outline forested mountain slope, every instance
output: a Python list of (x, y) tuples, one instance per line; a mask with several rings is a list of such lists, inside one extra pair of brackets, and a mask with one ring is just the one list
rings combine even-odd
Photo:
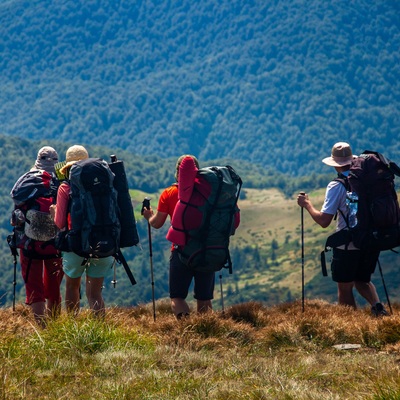
[(220, 0), (184, 1), (62, 0), (1, 0), (0, 9), (0, 133), (32, 139), (57, 139), (61, 141), (104, 145), (110, 148), (122, 148), (139, 155), (174, 157), (189, 151), (203, 160), (226, 158), (254, 162), (296, 176), (320, 170), (320, 162), (336, 140), (349, 140), (357, 153), (367, 148), (378, 149), (394, 160), (400, 160), (399, 85), (400, 5), (398, 1), (337, 0)]

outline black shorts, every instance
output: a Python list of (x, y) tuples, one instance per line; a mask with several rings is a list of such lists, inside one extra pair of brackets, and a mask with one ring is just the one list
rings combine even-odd
[(370, 282), (371, 276), (374, 272), (380, 252), (376, 251), (346, 250), (334, 248), (333, 251), (333, 255), (331, 264), (332, 280), (336, 282), (350, 282), (355, 281), (366, 282)]
[(192, 270), (181, 262), (177, 251), (172, 251), (170, 258), (170, 267), (169, 282), (170, 298), (179, 298), (186, 299), (192, 281), (194, 278), (194, 298), (197, 300), (212, 300), (213, 298), (215, 282), (215, 272), (197, 272)]

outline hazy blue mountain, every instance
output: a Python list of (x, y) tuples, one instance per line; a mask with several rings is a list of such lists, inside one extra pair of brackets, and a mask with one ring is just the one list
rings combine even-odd
[(399, 86), (400, 2), (393, 0), (336, 0), (208, 0), (194, 1), (54, 0), (2, 0), (0, 6), (0, 133), (30, 139), (57, 139), (63, 142), (103, 145), (141, 155), (174, 157), (189, 151), (203, 160), (226, 158), (255, 162), (295, 176), (320, 171), (320, 159), (326, 156), (335, 141), (344, 140), (351, 142), (356, 153), (366, 149), (379, 149), (392, 159), (400, 160)]

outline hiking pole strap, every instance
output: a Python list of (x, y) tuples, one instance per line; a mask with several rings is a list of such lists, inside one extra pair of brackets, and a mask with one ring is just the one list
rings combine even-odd
[(137, 283), (130, 269), (128, 264), (127, 264), (126, 260), (121, 251), (118, 251), (114, 256), (117, 261), (122, 264), (129, 278), (132, 285), (134, 285)]
[(325, 252), (326, 251), (322, 251), (320, 256), (321, 262), (322, 275), (326, 277), (327, 276), (328, 276), (326, 265)]

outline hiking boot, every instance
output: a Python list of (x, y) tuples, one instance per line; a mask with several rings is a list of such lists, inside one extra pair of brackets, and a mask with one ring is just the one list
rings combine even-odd
[(376, 303), (375, 305), (371, 307), (371, 312), (372, 316), (377, 317), (388, 316), (389, 314), (381, 303)]
[(176, 316), (177, 319), (179, 320), (189, 317), (190, 314), (188, 313), (180, 312), (182, 313), (178, 313)]

